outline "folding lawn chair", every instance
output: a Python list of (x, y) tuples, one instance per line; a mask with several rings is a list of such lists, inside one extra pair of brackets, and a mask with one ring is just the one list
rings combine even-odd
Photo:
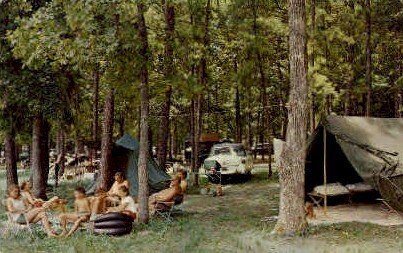
[(155, 211), (154, 216), (156, 217), (160, 217), (166, 221), (166, 222), (171, 223), (173, 222), (172, 213), (174, 209), (175, 203), (174, 201), (170, 202), (161, 202), (157, 201), (155, 204), (154, 209)]
[(169, 202), (167, 202), (157, 201), (154, 207), (155, 212), (154, 215), (162, 218), (166, 220), (167, 222), (172, 223), (173, 221), (172, 215), (175, 214), (173, 213), (178, 214), (183, 212), (182, 210), (175, 208), (178, 206), (182, 204), (184, 200), (184, 195), (179, 195), (175, 197), (174, 197), (173, 201)]

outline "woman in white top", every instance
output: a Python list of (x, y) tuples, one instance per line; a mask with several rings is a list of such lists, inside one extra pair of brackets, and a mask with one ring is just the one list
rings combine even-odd
[[(51, 230), (51, 226), (47, 216), (43, 208), (31, 208), (30, 210), (30, 205), (26, 199), (22, 198), (20, 190), (17, 185), (11, 185), (8, 190), (7, 207), (7, 211), (8, 211), (13, 222), (18, 222), (25, 223), (25, 219), (30, 223), (37, 223), (41, 221), (45, 231), (48, 236), (56, 236), (56, 234)], [(23, 221), (20, 221), (20, 217), (22, 217)]]
[(125, 186), (121, 186), (118, 191), (118, 194), (121, 199), (120, 204), (116, 207), (114, 207), (108, 208), (108, 212), (121, 212), (131, 217), (135, 220), (137, 219), (138, 206), (135, 202), (133, 198), (129, 195), (129, 189)]

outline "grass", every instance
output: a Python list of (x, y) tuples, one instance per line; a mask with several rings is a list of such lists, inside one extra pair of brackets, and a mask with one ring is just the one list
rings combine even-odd
[[(267, 181), (265, 172), (254, 176), (252, 180), (243, 184), (231, 185), (224, 187), (224, 197), (216, 197), (194, 194), (188, 195), (183, 206), (184, 213), (174, 217), (174, 223), (170, 225), (159, 219), (153, 220), (147, 225), (137, 226), (130, 235), (123, 237), (94, 236), (83, 232), (78, 232), (69, 239), (47, 239), (42, 232), (36, 232), (34, 237), (22, 236), (6, 240), (0, 238), (0, 252), (111, 252), (257, 252), (385, 252), (401, 252), (403, 248), (403, 232), (401, 228), (391, 227), (384, 227), (368, 224), (350, 223), (326, 226), (311, 227), (306, 237), (300, 238), (281, 238), (270, 235), (275, 222), (261, 222), (262, 217), (277, 215), (278, 209), (278, 190), (277, 176)], [(71, 183), (60, 186), (55, 193), (63, 197), (71, 196), (72, 191), (77, 183)]]

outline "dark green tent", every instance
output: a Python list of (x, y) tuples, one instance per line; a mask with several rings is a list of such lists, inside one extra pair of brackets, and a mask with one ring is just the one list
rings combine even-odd
[(320, 125), (312, 135), (308, 144), (306, 162), (306, 192), (311, 192), (315, 186), (323, 184), (324, 180), (324, 135), (326, 132), (326, 161), (327, 183), (333, 183), (338, 182), (344, 185), (353, 183), (364, 182), (370, 185), (381, 194), (381, 195), (392, 207), (403, 212), (403, 119), (393, 119), (362, 117), (355, 117), (333, 116), (327, 116), (325, 121)]
[[(133, 138), (130, 135), (126, 134), (116, 141), (112, 154), (113, 158), (113, 164), (114, 172), (121, 171), (119, 172), (124, 172), (130, 184), (130, 193), (133, 197), (138, 195), (138, 167), (139, 145), (138, 141)], [(169, 187), (171, 177), (157, 165), (153, 158), (149, 157), (148, 162), (148, 178), (150, 194), (151, 193), (157, 192), (168, 187)], [(96, 190), (98, 183), (97, 178), (89, 187), (86, 194), (93, 194)], [(112, 184), (114, 178), (110, 178), (110, 184)]]
[[(120, 159), (120, 161), (125, 161), (121, 166), (124, 168), (118, 168), (125, 171), (128, 179), (130, 183), (130, 194), (137, 197), (138, 191), (138, 166), (139, 146), (139, 142), (126, 133), (125, 135), (115, 142), (116, 148), (113, 153), (117, 156), (126, 156), (126, 159)], [(156, 192), (169, 187), (170, 180), (170, 176), (157, 165), (153, 158), (150, 157), (148, 160), (148, 170), (149, 184), (150, 192)]]

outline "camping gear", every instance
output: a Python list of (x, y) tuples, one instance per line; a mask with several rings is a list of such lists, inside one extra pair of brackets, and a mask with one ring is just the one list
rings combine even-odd
[[(133, 197), (138, 195), (138, 169), (139, 147), (139, 142), (133, 139), (130, 135), (126, 134), (116, 142), (116, 146), (125, 149), (128, 157), (128, 161), (125, 167), (126, 171), (126, 176), (130, 184), (130, 193)], [(159, 191), (169, 187), (171, 177), (157, 165), (153, 158), (149, 157), (147, 165), (148, 169), (148, 173), (149, 187), (151, 193)]]
[(133, 227), (133, 222), (134, 220), (129, 216), (125, 214), (121, 213), (113, 212), (115, 213), (110, 213), (102, 215), (96, 219), (95, 218), (94, 225), (94, 233), (97, 234), (103, 234), (113, 236), (119, 236), (128, 234), (132, 231)]
[(364, 183), (370, 186), (381, 194), (382, 197), (396, 210), (403, 211), (403, 119), (390, 119), (363, 117), (351, 117), (330, 115), (318, 127), (309, 139), (306, 157), (305, 185), (307, 193), (311, 193), (316, 185), (325, 185), (338, 182), (345, 186), (349, 184)]
[[(113, 158), (113, 165), (116, 171), (120, 171), (125, 173), (126, 177), (129, 182), (130, 186), (130, 196), (138, 196), (138, 169), (139, 147), (139, 142), (127, 134), (126, 134), (116, 141), (112, 154)], [(170, 183), (171, 177), (157, 165), (153, 158), (149, 157), (147, 165), (148, 171), (148, 179), (150, 194), (156, 192), (160, 191), (169, 187)], [(87, 194), (94, 193), (97, 186), (98, 179), (92, 186), (87, 190)]]

